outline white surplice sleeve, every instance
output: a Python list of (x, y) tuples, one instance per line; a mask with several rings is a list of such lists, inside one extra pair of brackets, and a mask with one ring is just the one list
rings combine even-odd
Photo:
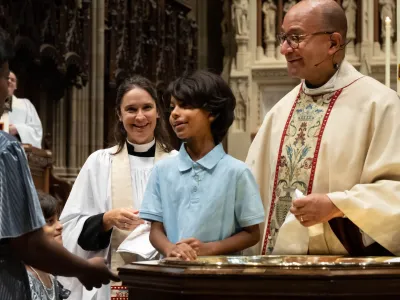
[[(374, 105), (374, 114), (370, 126), (370, 143), (360, 179), (360, 183), (348, 190), (329, 193), (329, 197), (332, 201), (353, 223), (374, 240), (395, 255), (400, 256), (400, 149), (400, 101), (396, 93), (391, 90), (383, 95), (381, 95)], [(357, 151), (350, 148), (348, 151)]]
[(43, 132), (42, 125), (39, 117), (35, 108), (31, 102), (27, 99), (20, 99), (23, 100), (26, 106), (26, 118), (25, 123), (19, 122), (14, 124), (16, 128), (21, 139), (21, 143), (27, 143), (37, 148), (41, 148)]
[[(64, 227), (62, 236), (64, 247), (71, 252), (83, 258), (88, 259), (94, 257), (107, 257), (109, 247), (99, 251), (84, 251), (78, 244), (78, 240), (85, 222), (90, 217), (97, 214), (106, 212), (111, 209), (111, 204), (109, 192), (111, 157), (110, 149), (106, 149), (97, 151), (90, 155), (81, 170), (73, 186), (72, 190), (61, 215), (60, 220)], [(85, 293), (88, 293), (76, 278), (70, 278), (60, 277), (60, 281), (67, 289), (71, 290), (71, 299), (75, 300), (85, 299)], [(107, 284), (97, 291), (97, 298), (103, 293), (107, 293), (109, 287)]]

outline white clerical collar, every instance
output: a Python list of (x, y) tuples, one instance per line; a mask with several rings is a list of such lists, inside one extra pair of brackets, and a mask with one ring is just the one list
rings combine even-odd
[(338, 71), (337, 70), (333, 76), (322, 86), (317, 88), (308, 88), (304, 79), (302, 79), (302, 82), (303, 92), (308, 95), (319, 95), (329, 93), (334, 91), (337, 89), (335, 85), (340, 70), (340, 66)]
[(134, 151), (137, 152), (146, 152), (155, 144), (155, 140), (154, 138), (151, 142), (144, 144), (139, 144), (131, 143), (131, 142), (127, 140), (128, 143), (134, 147)]

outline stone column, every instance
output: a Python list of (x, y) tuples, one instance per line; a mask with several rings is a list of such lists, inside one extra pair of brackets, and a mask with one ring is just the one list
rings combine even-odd
[(98, 49), (97, 40), (97, 16), (98, 12), (97, 5), (98, 1), (92, 1), (91, 4), (91, 40), (91, 50), (90, 48), (91, 55), (90, 72), (89, 76), (90, 82), (90, 105), (91, 109), (90, 120), (90, 152), (94, 152), (96, 149), (97, 142), (96, 144), (97, 110), (96, 104), (97, 96), (96, 76), (97, 72), (97, 53)]
[(263, 17), (262, 8), (262, 0), (257, 0), (257, 15), (256, 13), (257, 19), (257, 45), (256, 60), (260, 60), (263, 58), (264, 54), (264, 50), (262, 46), (262, 26), (263, 28), (262, 21), (262, 15)]
[(77, 168), (77, 155), (76, 157), (77, 151), (76, 151), (77, 146), (78, 116), (78, 109), (77, 104), (78, 98), (77, 100), (78, 94), (77, 89), (74, 87), (71, 88), (70, 106), (70, 130), (68, 138), (69, 142), (69, 163), (68, 165), (69, 173), (73, 173), (75, 171), (73, 170)]
[(83, 130), (84, 134), (83, 143), (83, 147), (82, 151), (84, 154), (84, 161), (87, 161), (86, 160), (90, 154), (89, 141), (89, 133), (90, 127), (89, 129), (90, 122), (89, 124), (90, 114), (89, 104), (90, 98), (90, 89), (88, 85), (84, 89), (83, 110), (83, 117), (84, 115), (83, 124)]
[(67, 97), (67, 93), (66, 91), (63, 97), (57, 101), (53, 107), (53, 111), (54, 121), (52, 137), (52, 150), (54, 154), (55, 168), (57, 171), (57, 173), (65, 174), (66, 164), (66, 153), (65, 149), (67, 144), (65, 143), (67, 139), (65, 129), (65, 118), (66, 114), (65, 97)]
[[(281, 28), (283, 21), (283, 0), (278, 0), (277, 14), (277, 18), (276, 31), (277, 33), (281, 32)], [(280, 49), (281, 47), (279, 43), (278, 44), (276, 47), (276, 58), (279, 60), (285, 60), (285, 57), (280, 53)]]
[(105, 23), (104, 17), (105, 11), (104, 0), (98, 0), (97, 15), (96, 13), (97, 21), (97, 31), (96, 29), (97, 37), (97, 44), (95, 44), (97, 49), (97, 62), (96, 83), (96, 87), (97, 91), (96, 98), (96, 122), (97, 126), (96, 131), (96, 150), (99, 149), (104, 148), (104, 64), (105, 48), (104, 31)]
[(237, 71), (243, 71), (245, 68), (246, 61), (248, 49), (249, 36), (237, 36), (239, 35), (236, 36), (237, 48), (236, 63), (236, 67)]
[(375, 0), (374, 3), (374, 15), (373, 13), (374, 21), (374, 38), (373, 55), (375, 56), (379, 56), (383, 55), (383, 52), (381, 51), (380, 38), (379, 39), (380, 33), (380, 25), (379, 6), (379, 0)]

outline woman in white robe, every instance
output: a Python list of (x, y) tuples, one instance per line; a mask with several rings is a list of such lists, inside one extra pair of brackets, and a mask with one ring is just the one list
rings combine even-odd
[[(81, 170), (75, 182), (60, 219), (64, 227), (63, 236), (64, 246), (73, 253), (85, 258), (96, 256), (105, 257), (110, 263), (113, 270), (136, 259), (136, 256), (123, 254), (115, 252), (119, 246), (136, 227), (144, 222), (139, 218), (138, 213), (147, 182), (154, 164), (157, 160), (175, 153), (169, 141), (161, 102), (157, 99), (157, 92), (150, 81), (140, 76), (136, 76), (127, 80), (119, 87), (116, 102), (116, 111), (118, 118), (118, 122), (115, 128), (115, 135), (118, 145), (108, 149), (99, 150), (90, 155)], [(71, 290), (70, 300), (110, 299), (114, 287), (105, 286), (98, 290), (87, 291), (77, 280), (66, 278), (59, 279), (67, 289)], [(118, 287), (119, 295), (123, 293)]]

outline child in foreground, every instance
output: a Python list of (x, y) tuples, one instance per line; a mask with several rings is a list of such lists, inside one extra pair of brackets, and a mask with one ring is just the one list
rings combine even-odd
[[(53, 300), (51, 299), (57, 300), (66, 299), (69, 297), (70, 291), (64, 289), (62, 285), (58, 282), (54, 276), (50, 274), (28, 265), (25, 266), (27, 270), (32, 300)], [(59, 218), (61, 207), (60, 202), (52, 196), (41, 191), (37, 191), (40, 204), (46, 224), (43, 229), (48, 238), (53, 239), (62, 245), (62, 233), (63, 225), (59, 222)]]
[(203, 71), (198, 71), (193, 74), (179, 78), (170, 84), (163, 99), (170, 102), (171, 111), (170, 122), (177, 137), (183, 141), (178, 155), (160, 162), (155, 165), (148, 183), (140, 212), (141, 218), (152, 222), (150, 240), (154, 247), (165, 257), (175, 257), (185, 260), (193, 260), (200, 256), (238, 254), (243, 250), (256, 244), (260, 237), (259, 224), (264, 221), (264, 210), (257, 185), (250, 171), (244, 163), (226, 154), (221, 143), (233, 121), (236, 101), (232, 91), (222, 78), (217, 75)]

